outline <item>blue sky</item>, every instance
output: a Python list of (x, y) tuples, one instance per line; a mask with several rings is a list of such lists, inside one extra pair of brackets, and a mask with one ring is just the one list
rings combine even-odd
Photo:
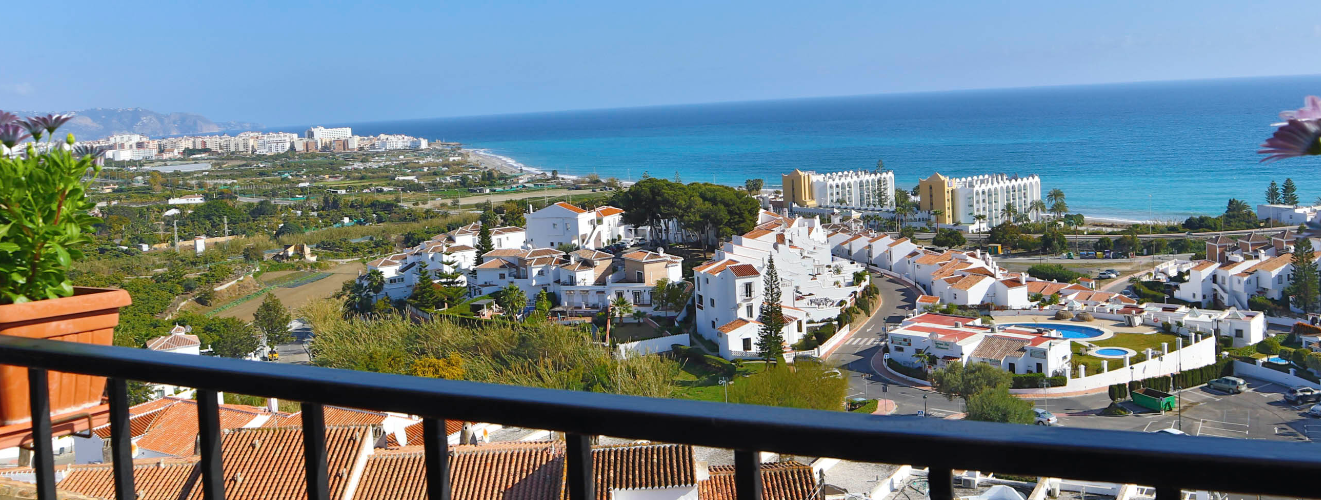
[(744, 2), (674, 1), (648, 3), (611, 1), (566, 2), (273, 2), (64, 2), (57, 14), (47, 9), (33, 17), (11, 16), (5, 30), (11, 48), (0, 76), (0, 109), (66, 110), (93, 107), (131, 107), (200, 113), (216, 120), (256, 121), (270, 125), (363, 121), (689, 103), (984, 88), (1321, 73), (1307, 49), (1321, 43), (1321, 22), (1312, 0), (1247, 2), (1190, 0), (1083, 2), (1051, 1), (844, 2), (763, 0)]

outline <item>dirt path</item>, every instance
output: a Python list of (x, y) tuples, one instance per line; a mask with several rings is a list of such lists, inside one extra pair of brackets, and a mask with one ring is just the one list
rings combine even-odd
[[(292, 310), (300, 307), (309, 301), (315, 299), (329, 297), (341, 289), (343, 283), (355, 278), (366, 267), (360, 262), (352, 262), (339, 265), (329, 270), (332, 275), (308, 284), (293, 288), (276, 287), (269, 293), (274, 293), (282, 302), (285, 306)], [(232, 317), (247, 321), (252, 321), (254, 313), (260, 305), (264, 297), (258, 297), (243, 303), (218, 314), (219, 317)]]

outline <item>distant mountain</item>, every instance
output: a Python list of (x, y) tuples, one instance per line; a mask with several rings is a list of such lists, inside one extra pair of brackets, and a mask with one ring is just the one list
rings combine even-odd
[[(235, 131), (258, 130), (262, 128), (261, 124), (245, 122), (215, 122), (201, 115), (186, 113), (172, 113), (164, 114), (141, 108), (96, 108), (71, 112), (76, 116), (59, 130), (63, 133), (72, 133), (79, 139), (96, 139), (119, 133), (135, 133), (151, 137), (182, 135), (211, 134)], [(14, 111), (20, 116), (25, 116), (42, 113), (23, 111)]]

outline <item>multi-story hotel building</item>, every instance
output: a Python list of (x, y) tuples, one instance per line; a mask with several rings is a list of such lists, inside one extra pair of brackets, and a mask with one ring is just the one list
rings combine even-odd
[(306, 130), (304, 138), (316, 140), (319, 146), (326, 147), (331, 141), (338, 140), (345, 140), (352, 136), (351, 127), (328, 128), (316, 126)]
[(1014, 206), (1017, 211), (1035, 220), (1042, 215), (1032, 211), (1031, 206), (1033, 202), (1041, 199), (1041, 179), (1036, 175), (1022, 177), (1003, 174), (992, 174), (961, 178), (952, 178), (936, 173), (919, 183), (919, 210), (933, 214), (933, 220), (940, 224), (951, 224), (968, 225), (975, 224), (978, 215), (984, 215), (987, 228), (1004, 222), (1004, 208), (1008, 205)]
[(894, 188), (894, 172), (853, 171), (833, 172), (822, 174), (811, 171), (796, 170), (782, 177), (782, 184), (785, 200), (805, 208), (826, 207), (882, 210), (894, 208), (893, 192)]

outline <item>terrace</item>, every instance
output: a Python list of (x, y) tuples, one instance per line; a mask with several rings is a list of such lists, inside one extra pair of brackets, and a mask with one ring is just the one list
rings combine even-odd
[[(1179, 500), (1183, 489), (1303, 497), (1315, 495), (1315, 483), (1310, 474), (1321, 468), (1321, 456), (1311, 444), (1204, 438), (933, 419), (888, 417), (552, 390), (289, 365), (279, 365), (4, 336), (0, 338), (0, 363), (27, 368), (35, 417), (31, 428), (38, 498), (56, 499), (48, 376), (50, 370), (108, 376), (114, 484), (117, 499), (135, 499), (126, 381), (143, 379), (198, 388), (200, 469), (203, 498), (224, 499), (226, 485), (220, 455), (221, 437), (216, 392), (224, 391), (301, 401), (307, 497), (329, 499), (325, 404), (423, 415), (426, 493), (430, 499), (450, 499), (451, 457), (445, 435), (445, 419), (493, 423), (563, 432), (567, 450), (565, 479), (567, 499), (595, 499), (591, 436), (605, 435), (735, 450), (734, 483), (739, 500), (759, 499), (763, 493), (758, 452), (764, 452), (927, 467), (931, 499), (953, 499), (953, 470), (979, 470), (1154, 486), (1157, 499)], [(1233, 470), (1233, 474), (1207, 474), (1216, 470)]]

